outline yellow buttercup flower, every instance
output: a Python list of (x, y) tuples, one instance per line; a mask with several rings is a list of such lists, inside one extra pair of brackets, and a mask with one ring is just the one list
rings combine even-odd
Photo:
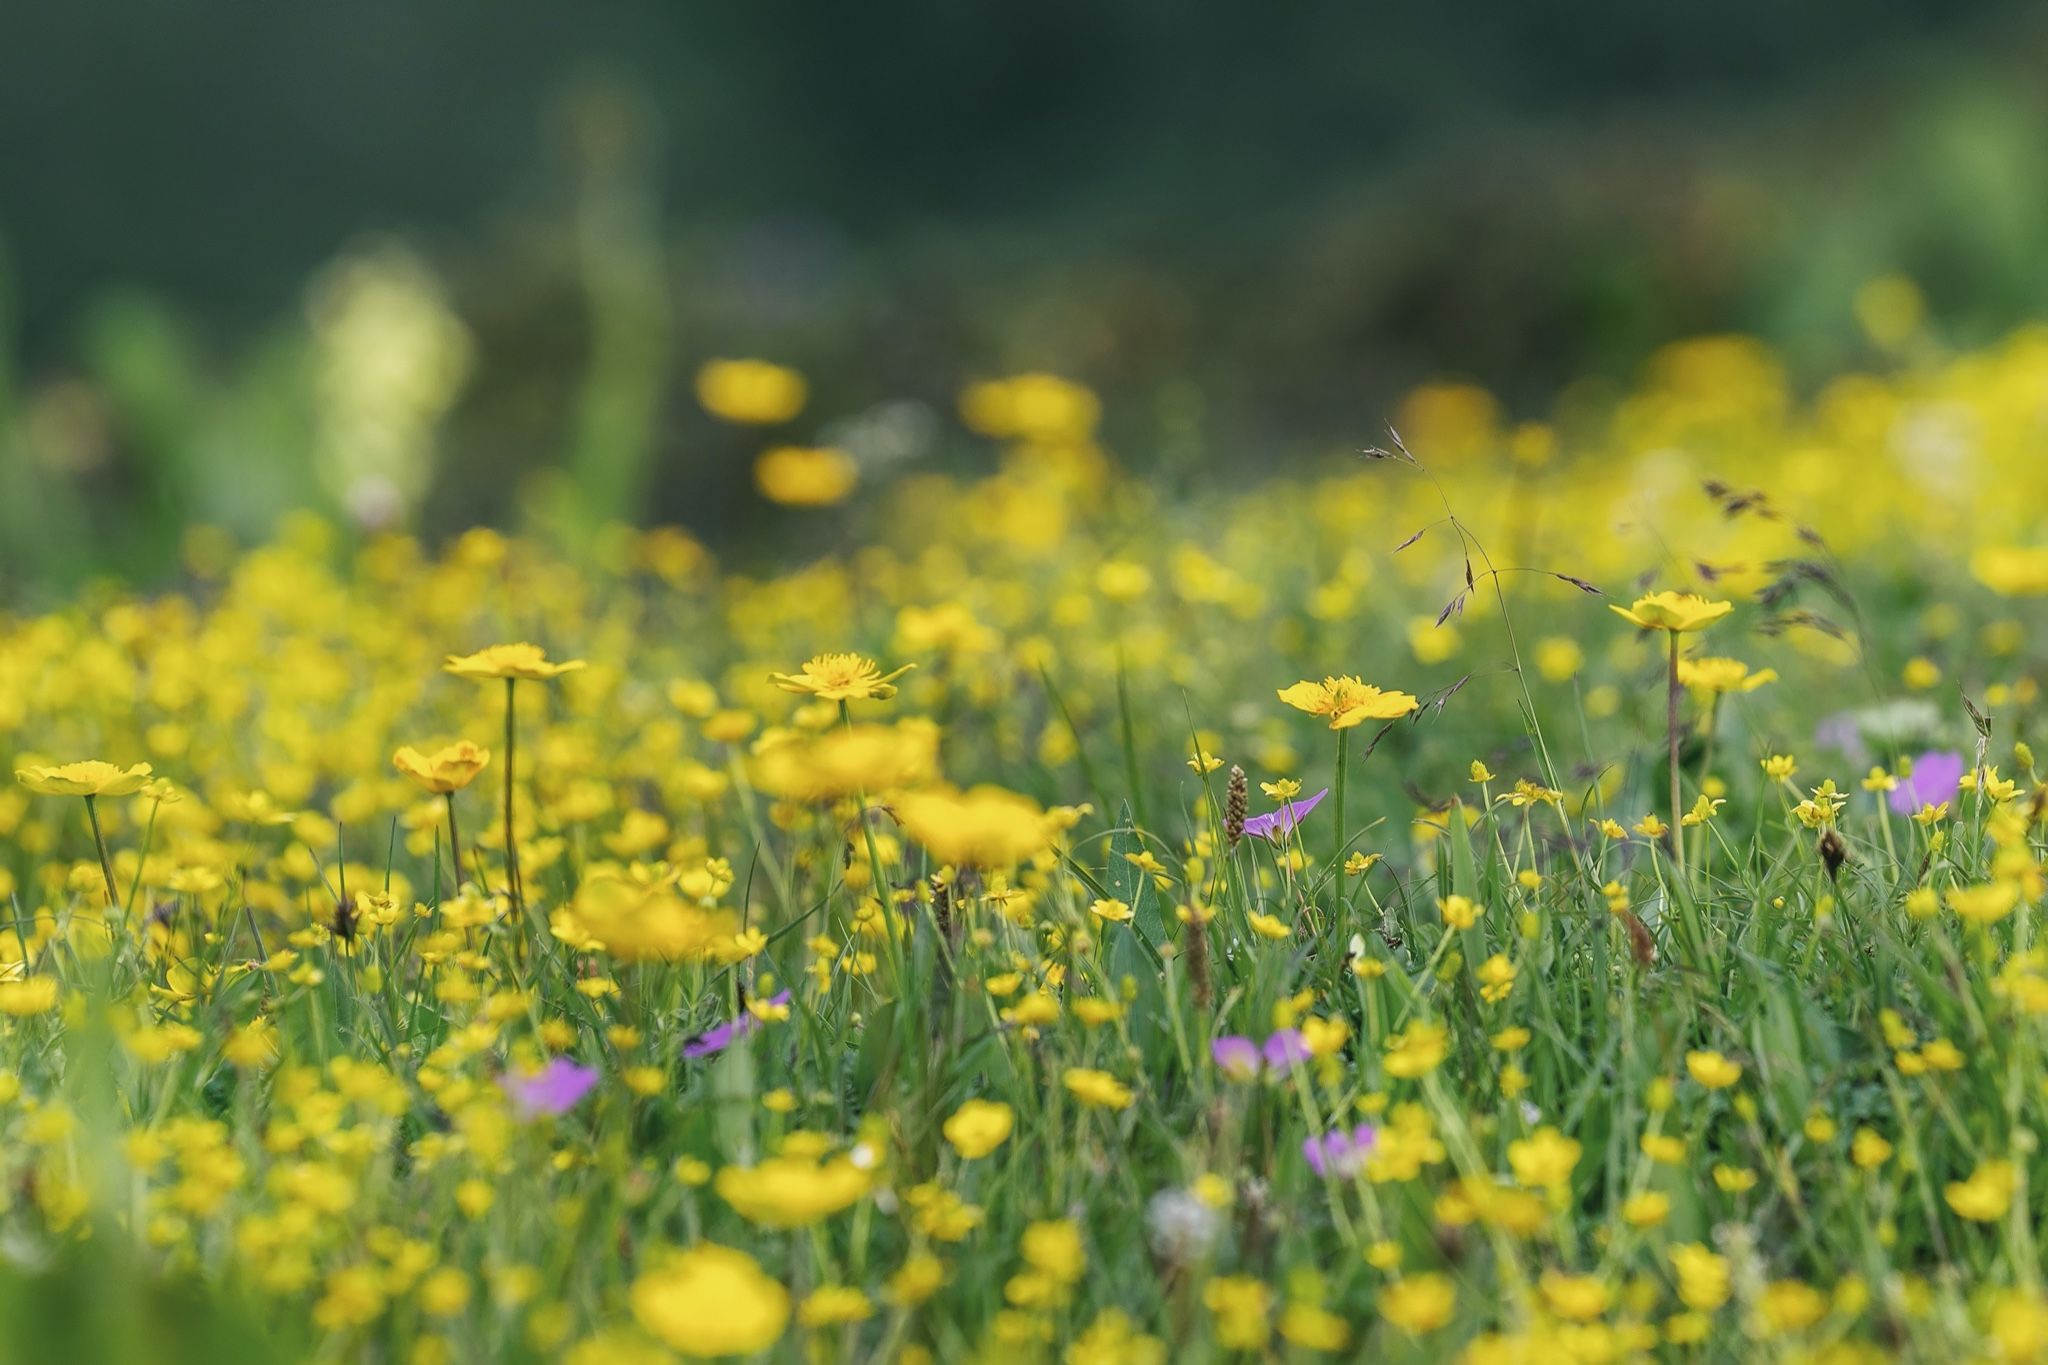
[(1981, 1162), (1966, 1180), (1947, 1184), (1944, 1191), (1945, 1202), (1959, 1215), (1972, 1221), (1991, 1222), (2003, 1217), (2010, 1208), (2017, 1186), (2017, 1172), (2013, 1163), (2002, 1158)]
[(1106, 1072), (1087, 1068), (1068, 1068), (1063, 1075), (1063, 1084), (1084, 1106), (1114, 1109), (1128, 1108), (1134, 1099), (1133, 1092)]
[(1050, 816), (1027, 797), (992, 786), (983, 786), (964, 793), (943, 788), (904, 794), (896, 799), (894, 808), (904, 830), (941, 862), (965, 867), (1006, 868), (1027, 860), (1051, 845)]
[(784, 1155), (773, 1157), (751, 1167), (725, 1167), (714, 1181), (714, 1190), (744, 1218), (763, 1227), (787, 1229), (809, 1226), (856, 1203), (873, 1183), (869, 1173), (844, 1156), (820, 1163), (814, 1156)]
[(1610, 609), (1641, 629), (1684, 633), (1702, 630), (1732, 612), (1733, 603), (1711, 601), (1697, 595), (1664, 590), (1638, 598), (1630, 608), (1610, 604)]
[(445, 794), (460, 790), (469, 785), (490, 761), (490, 751), (466, 740), (439, 749), (429, 755), (411, 746), (403, 746), (393, 753), (393, 766), (431, 793)]
[(443, 670), (454, 675), (475, 680), (550, 680), (569, 672), (587, 667), (584, 660), (549, 662), (543, 649), (528, 642), (493, 645), (470, 655), (448, 655)]
[(125, 769), (101, 760), (84, 760), (55, 766), (34, 766), (17, 769), (16, 775), (21, 784), (40, 794), (89, 797), (129, 795), (139, 791), (151, 780), (152, 768), (149, 763), (139, 763)]
[(60, 994), (60, 986), (56, 977), (47, 975), (36, 975), (12, 980), (0, 981), (0, 1014), (18, 1017), (39, 1014), (55, 1008)]
[(964, 1159), (975, 1160), (986, 1156), (1007, 1140), (1013, 1130), (1015, 1114), (1011, 1105), (976, 1098), (965, 1101), (945, 1122), (942, 1129), (944, 1137)]
[(1776, 670), (1766, 668), (1752, 673), (1742, 661), (1724, 657), (1702, 657), (1679, 660), (1678, 677), (1681, 684), (1695, 692), (1707, 696), (1748, 693), (1777, 680)]
[(834, 447), (778, 446), (763, 452), (753, 465), (756, 489), (768, 500), (785, 506), (818, 507), (835, 505), (850, 496), (858, 482), (859, 468), (849, 453)]
[(1395, 1326), (1412, 1335), (1423, 1335), (1443, 1327), (1450, 1319), (1456, 1305), (1456, 1289), (1447, 1277), (1433, 1271), (1403, 1278), (1379, 1290), (1377, 1305), (1382, 1316)]
[(774, 425), (793, 419), (804, 407), (807, 397), (807, 383), (801, 374), (789, 368), (760, 359), (715, 359), (702, 366), (696, 377), (696, 391), (700, 404), (715, 417), (738, 425)]
[(1395, 719), (1413, 712), (1419, 705), (1417, 698), (1404, 692), (1384, 691), (1353, 676), (1325, 677), (1321, 682), (1303, 681), (1278, 691), (1278, 698), (1287, 705), (1310, 714), (1328, 718), (1330, 729), (1337, 730), (1355, 727), (1369, 720)]
[(707, 1243), (660, 1258), (633, 1283), (630, 1293), (631, 1310), (639, 1325), (670, 1348), (694, 1359), (756, 1354), (769, 1348), (781, 1337), (791, 1313), (789, 1291), (765, 1274), (752, 1256), (732, 1248)]
[(1686, 1057), (1687, 1070), (1694, 1080), (1709, 1089), (1721, 1089), (1734, 1085), (1741, 1077), (1743, 1068), (1740, 1064), (1715, 1051), (1698, 1050), (1689, 1052)]
[(1568, 1181), (1582, 1154), (1581, 1144), (1577, 1140), (1566, 1137), (1553, 1126), (1545, 1125), (1530, 1136), (1510, 1143), (1508, 1149), (1509, 1160), (1518, 1182), (1527, 1187), (1549, 1189), (1560, 1188)]
[(905, 665), (885, 674), (873, 659), (855, 653), (826, 653), (815, 656), (804, 663), (796, 674), (771, 673), (770, 678), (784, 691), (815, 696), (823, 701), (886, 700), (898, 692), (892, 681), (916, 665)]
[(1978, 580), (2001, 596), (2037, 596), (2048, 594), (2048, 546), (2021, 547), (2017, 546), (1987, 546), (1974, 551), (1970, 563), (1971, 571)]

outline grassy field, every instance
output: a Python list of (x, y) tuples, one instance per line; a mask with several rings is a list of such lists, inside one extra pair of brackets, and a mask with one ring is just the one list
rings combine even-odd
[[(984, 472), (860, 488), (845, 456), (792, 448), (762, 458), (759, 487), (827, 555), (768, 574), (727, 570), (683, 531), (616, 528), (577, 553), (480, 529), (439, 548), (298, 519), (258, 547), (190, 527), (182, 582), (151, 592), (96, 585), (49, 615), (0, 617), (0, 889), (13, 911), (0, 935), (0, 1357), (28, 1360), (1005, 1360), (2039, 1360), (2048, 1347), (2037, 1221), (2048, 951), (2034, 945), (2045, 807), (2035, 776), (2048, 550), (2048, 332), (1956, 356), (1918, 347), (1897, 327), (1894, 366), (1796, 396), (1762, 347), (1719, 337), (1662, 352), (1630, 393), (1514, 426), (1476, 389), (1424, 389), (1320, 477), (1163, 491), (1098, 448), (1096, 396), (1043, 374), (970, 388), (959, 419), (987, 445)], [(744, 427), (802, 403), (788, 375), (756, 366), (706, 376), (704, 404)]]

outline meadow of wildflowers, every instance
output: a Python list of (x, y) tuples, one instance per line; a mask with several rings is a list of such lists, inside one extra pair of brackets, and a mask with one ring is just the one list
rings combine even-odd
[(1088, 389), (1041, 373), (969, 386), (958, 417), (987, 447), (981, 474), (872, 480), (848, 453), (778, 438), (808, 397), (799, 376), (755, 360), (707, 367), (698, 400), (761, 433), (758, 491), (815, 530), (815, 558), (731, 570), (682, 530), (613, 528), (575, 551), (479, 529), (439, 547), (297, 519), (255, 547), (191, 528), (180, 581), (142, 591), (95, 584), (47, 613), (0, 615), (0, 874), (0, 1351), (25, 1359), (1036, 1361), (2040, 1360), (2048, 1348), (2034, 1174), (2047, 1103), (2048, 947), (2035, 946), (2047, 788), (2035, 785), (2048, 550), (2048, 330), (1959, 355), (1919, 352), (1797, 395), (1761, 346), (1721, 337), (1663, 351), (1627, 395), (1514, 426), (1475, 388), (1425, 388), (1320, 474), (1170, 490), (1120, 473)]

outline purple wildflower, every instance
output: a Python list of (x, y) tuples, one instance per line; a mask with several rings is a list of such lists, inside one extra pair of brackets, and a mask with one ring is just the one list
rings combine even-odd
[(1965, 767), (1963, 755), (1952, 751), (1930, 751), (1913, 758), (1910, 775), (1888, 794), (1889, 807), (1896, 813), (1911, 815), (1925, 807), (1942, 805), (1956, 797)]
[(1266, 1065), (1273, 1070), (1285, 1070), (1307, 1061), (1312, 1054), (1302, 1033), (1294, 1029), (1281, 1029), (1270, 1036), (1263, 1046), (1263, 1055)]
[(499, 1084), (523, 1118), (563, 1114), (574, 1108), (596, 1084), (600, 1074), (597, 1069), (582, 1066), (564, 1057), (555, 1057), (538, 1071), (519, 1075), (508, 1072), (500, 1076)]
[(1213, 1040), (1211, 1050), (1213, 1060), (1219, 1069), (1233, 1080), (1251, 1080), (1258, 1074), (1261, 1064), (1260, 1048), (1251, 1039), (1240, 1035), (1225, 1035)]
[[(698, 1059), (714, 1055), (747, 1036), (760, 1027), (760, 1021), (751, 1011), (744, 1011), (733, 1020), (702, 1033), (685, 1042), (681, 1052), (686, 1059)], [(765, 1001), (770, 1006), (783, 1006), (788, 1004), (793, 996), (786, 990)]]
[(1244, 834), (1274, 841), (1281, 841), (1329, 794), (1326, 788), (1305, 799), (1284, 804), (1276, 811), (1248, 818), (1244, 822)]
[(1302, 1151), (1309, 1165), (1318, 1177), (1334, 1176), (1345, 1178), (1357, 1175), (1376, 1143), (1376, 1130), (1370, 1125), (1361, 1125), (1349, 1132), (1336, 1128), (1319, 1138), (1312, 1136), (1304, 1140)]

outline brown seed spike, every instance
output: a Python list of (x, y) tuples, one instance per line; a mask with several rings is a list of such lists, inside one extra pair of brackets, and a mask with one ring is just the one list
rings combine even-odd
[(1246, 776), (1240, 766), (1233, 765), (1229, 771), (1224, 819), (1224, 830), (1229, 847), (1234, 850), (1242, 839), (1248, 810), (1248, 786)]
[(1818, 852), (1832, 880), (1838, 880), (1840, 869), (1847, 856), (1847, 846), (1835, 829), (1830, 828), (1824, 832), (1819, 841)]

